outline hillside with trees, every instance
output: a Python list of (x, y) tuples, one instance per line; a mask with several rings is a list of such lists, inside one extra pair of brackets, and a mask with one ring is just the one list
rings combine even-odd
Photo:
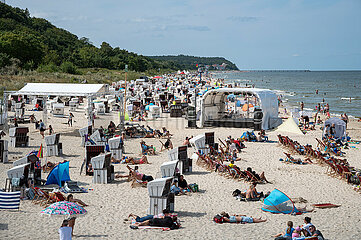
[(226, 59), (222, 57), (199, 57), (183, 55), (173, 56), (174, 55), (171, 55), (167, 56), (149, 56), (149, 58), (160, 61), (172, 62), (174, 65), (179, 66), (180, 69), (195, 70), (197, 69), (197, 65), (200, 66), (208, 66), (210, 70), (239, 70), (235, 64)]
[(90, 68), (99, 68), (111, 70), (123, 70), (127, 64), (130, 70), (138, 72), (157, 71), (172, 71), (180, 69), (184, 69), (189, 70), (196, 69), (195, 64), (227, 64), (227, 69), (238, 69), (235, 65), (223, 58), (207, 58), (193, 57), (181, 55), (180, 56), (148, 57), (137, 54), (118, 47), (112, 47), (109, 43), (103, 42), (100, 47), (96, 47), (85, 37), (79, 38), (75, 35), (63, 29), (56, 27), (46, 20), (41, 18), (32, 17), (27, 9), (16, 8), (0, 2), (0, 73), (17, 74), (17, 69), (26, 70), (35, 70), (39, 72), (63, 72), (73, 74), (78, 74), (82, 72), (77, 69)]

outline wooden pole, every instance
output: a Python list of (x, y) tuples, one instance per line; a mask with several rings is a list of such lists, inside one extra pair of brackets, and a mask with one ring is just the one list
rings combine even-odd
[(126, 94), (127, 90), (127, 79), (128, 65), (125, 65), (125, 84), (124, 99), (124, 120), (125, 122), (126, 110), (126, 100), (127, 92)]

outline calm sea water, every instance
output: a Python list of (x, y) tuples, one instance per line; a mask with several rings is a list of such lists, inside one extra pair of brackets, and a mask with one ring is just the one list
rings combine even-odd
[[(361, 117), (361, 71), (313, 71), (309, 72), (242, 72), (220, 73), (216, 74), (216, 77), (223, 78), (228, 81), (234, 81), (239, 82), (242, 86), (254, 84), (256, 88), (264, 88), (274, 90), (283, 95), (287, 102), (286, 105), (291, 106), (299, 106), (300, 101), (304, 102), (305, 108), (315, 109), (316, 104), (324, 100), (329, 104), (331, 113), (340, 114), (345, 112), (349, 115)], [(315, 93), (318, 88), (318, 94)]]

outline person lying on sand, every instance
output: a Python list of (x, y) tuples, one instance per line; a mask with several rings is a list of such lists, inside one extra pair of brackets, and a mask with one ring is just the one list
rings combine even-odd
[(155, 218), (141, 222), (142, 223), (137, 222), (133, 225), (130, 225), (130, 228), (134, 229), (138, 229), (139, 226), (149, 226), (162, 227), (166, 227), (172, 229), (170, 230), (177, 229), (181, 226), (180, 225), (176, 216), (171, 217), (167, 216), (163, 217), (165, 218)]
[(157, 215), (148, 215), (144, 217), (140, 217), (136, 215), (132, 214), (129, 214), (128, 218), (131, 217), (137, 222), (143, 222), (147, 220), (149, 220), (155, 218), (163, 218), (167, 216), (170, 216), (170, 214), (169, 210), (165, 209), (163, 209), (162, 213)]
[(115, 178), (123, 178), (125, 177), (132, 178), (132, 177), (138, 180), (145, 182), (149, 182), (153, 180), (154, 178), (151, 176), (139, 173), (138, 170), (138, 166), (134, 166), (136, 167), (133, 169), (127, 165), (126, 167), (128, 168), (129, 172), (129, 174), (127, 175), (121, 175), (119, 174), (115, 175)]
[(248, 223), (258, 223), (265, 222), (268, 220), (266, 219), (258, 218), (248, 217), (245, 215), (238, 215), (234, 214), (230, 216), (228, 213), (223, 212), (222, 211), (220, 215), (223, 217), (223, 222), (234, 223), (243, 223), (241, 224)]
[[(313, 163), (310, 158), (305, 158), (307, 159), (303, 160), (300, 158), (296, 158), (298, 159), (293, 158), (290, 154), (286, 153), (283, 153), (287, 156), (285, 160), (284, 160), (285, 162), (289, 162), (291, 163), (304, 165), (307, 164), (311, 164)], [(280, 159), (280, 161), (283, 161), (283, 160), (284, 159)]]
[(112, 163), (115, 163), (130, 164), (134, 165), (139, 164), (151, 164), (148, 161), (147, 156), (145, 155), (141, 155), (143, 156), (139, 159), (135, 159), (132, 157), (124, 156), (119, 160), (118, 160), (113, 157), (111, 159)]

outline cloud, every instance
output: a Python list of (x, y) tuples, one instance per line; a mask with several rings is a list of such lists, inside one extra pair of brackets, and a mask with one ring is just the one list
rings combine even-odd
[(300, 55), (296, 53), (296, 54), (291, 55), (294, 57), (299, 57)]
[(207, 26), (186, 25), (157, 25), (150, 28), (154, 31), (200, 31), (198, 32), (210, 31), (210, 28)]
[(255, 17), (251, 16), (252, 17), (242, 16), (231, 16), (226, 19), (234, 22), (256, 22), (260, 20), (260, 18), (259, 17)]
[(59, 19), (61, 21), (85, 21), (89, 19), (87, 18), (89, 17), (80, 15), (78, 16), (64, 16)]

